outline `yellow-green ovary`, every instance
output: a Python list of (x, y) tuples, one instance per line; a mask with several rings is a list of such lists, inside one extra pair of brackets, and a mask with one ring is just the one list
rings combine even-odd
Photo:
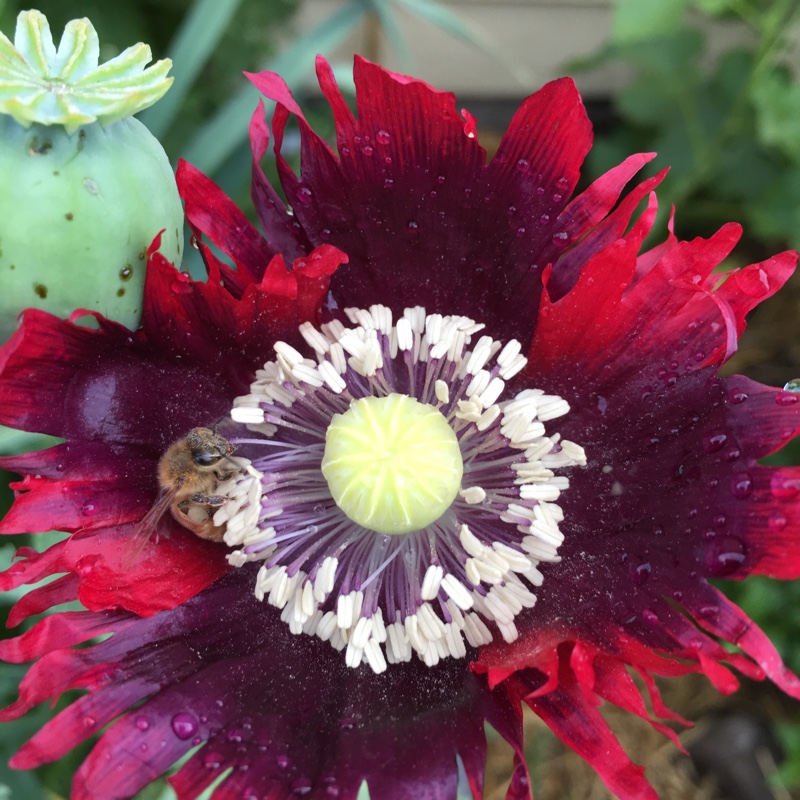
[(344, 513), (357, 524), (383, 534), (402, 534), (421, 529), (434, 522), (447, 510), (460, 489), (463, 463), (457, 437), (445, 418), (436, 408), (401, 394), (392, 394), (386, 397), (369, 397), (354, 401), (347, 413), (334, 415), (326, 435), (326, 445), (321, 467), (333, 498)]

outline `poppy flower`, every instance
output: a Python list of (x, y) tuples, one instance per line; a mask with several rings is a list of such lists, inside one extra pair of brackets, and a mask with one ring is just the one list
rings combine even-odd
[[(788, 280), (798, 256), (788, 252), (736, 271), (717, 271), (741, 234), (730, 224), (708, 239), (680, 241), (670, 231), (661, 245), (641, 251), (655, 219), (658, 175), (624, 189), (652, 155), (634, 155), (573, 197), (592, 132), (573, 82), (556, 80), (524, 101), (490, 161), (477, 140), (475, 121), (446, 92), (356, 59), (357, 114), (351, 113), (323, 59), (316, 70), (337, 127), (333, 149), (311, 129), (281, 78), (268, 72), (248, 77), (277, 106), (271, 129), (284, 204), (260, 168), (270, 138), (261, 105), (252, 118), (253, 194), (263, 236), (213, 183), (186, 163), (177, 172), (186, 213), (209, 272), (207, 282), (192, 281), (151, 248), (141, 329), (133, 332), (97, 316), (97, 331), (32, 310), (0, 353), (1, 423), (64, 437), (64, 444), (2, 462), (23, 476), (3, 533), (63, 529), (72, 536), (41, 554), (28, 548), (0, 579), (3, 589), (61, 575), (24, 596), (11, 613), (11, 624), (77, 597), (87, 611), (52, 613), (0, 649), (5, 661), (34, 661), (4, 721), (74, 687), (86, 692), (44, 726), (12, 759), (24, 769), (59, 758), (80, 741), (101, 734), (73, 781), (73, 798), (127, 798), (181, 760), (170, 781), (181, 799), (213, 785), (215, 798), (354, 798), (365, 780), (373, 798), (454, 798), (460, 760), (475, 798), (482, 792), (488, 721), (517, 753), (508, 798), (531, 797), (522, 747), (521, 706), (524, 701), (623, 798), (655, 798), (639, 767), (629, 761), (596, 708), (603, 699), (645, 719), (675, 740), (653, 676), (703, 672), (724, 693), (737, 688), (730, 667), (800, 697), (800, 686), (762, 632), (709, 581), (758, 574), (796, 578), (798, 470), (758, 464), (798, 432), (798, 395), (717, 372), (736, 347), (746, 314)], [(159, 461), (177, 439), (220, 423), (215, 431), (237, 449), (204, 454), (213, 493), (189, 496), (174, 515), (222, 542), (203, 540), (165, 513), (143, 540), (142, 521), (159, 500)], [(302, 168), (297, 176), (280, 153), (290, 117), (300, 126)], [(652, 719), (629, 670), (639, 673), (651, 696)]]

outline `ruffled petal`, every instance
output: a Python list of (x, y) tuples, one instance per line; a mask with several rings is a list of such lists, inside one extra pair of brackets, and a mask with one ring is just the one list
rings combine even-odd
[[(190, 798), (232, 768), (215, 792), (221, 798), (247, 796), (248, 786), (260, 796), (271, 790), (277, 798), (337, 786), (341, 798), (355, 798), (362, 780), (367, 780), (373, 796), (384, 798), (454, 798), (457, 784), (457, 754), (462, 759), (476, 793), (480, 791), (485, 753), (484, 719), (520, 745), (519, 713), (503, 688), (490, 693), (483, 679), (471, 673), (464, 662), (447, 662), (432, 670), (414, 662), (377, 677), (367, 667), (352, 671), (329, 646), (307, 636), (292, 636), (271, 607), (258, 603), (249, 590), (253, 576), (237, 571), (177, 608), (147, 620), (134, 620), (126, 615), (83, 615), (83, 621), (116, 627), (116, 633), (104, 642), (78, 650), (62, 649), (86, 632), (75, 630), (66, 642), (39, 628), (35, 651), (41, 658), (24, 683), (20, 700), (3, 713), (5, 719), (14, 718), (36, 703), (76, 686), (91, 691), (59, 714), (13, 757), (13, 766), (26, 768), (57, 758), (78, 742), (112, 722), (76, 776), (72, 796), (78, 800), (111, 800), (130, 796), (194, 747), (201, 746), (171, 780), (179, 798)], [(29, 656), (32, 643), (19, 649)], [(1, 654), (9, 657), (10, 643)]]

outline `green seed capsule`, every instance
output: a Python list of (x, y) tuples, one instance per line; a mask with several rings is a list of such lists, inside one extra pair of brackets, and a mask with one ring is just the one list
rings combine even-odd
[(15, 330), (17, 314), (26, 307), (38, 307), (64, 317), (77, 308), (91, 309), (135, 329), (141, 315), (147, 249), (158, 232), (165, 230), (160, 251), (174, 263), (180, 263), (183, 244), (183, 213), (171, 167), (162, 146), (133, 115), (159, 99), (170, 85), (168, 61), (145, 68), (151, 53), (145, 45), (136, 45), (98, 68), (98, 36), (87, 19), (69, 22), (57, 51), (46, 19), (36, 10), (19, 14), (14, 45), (0, 33), (0, 150), (0, 329), (0, 342)]

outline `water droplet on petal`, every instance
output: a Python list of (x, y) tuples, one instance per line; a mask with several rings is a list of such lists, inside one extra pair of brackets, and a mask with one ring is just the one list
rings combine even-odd
[(198, 729), (198, 721), (194, 716), (188, 713), (182, 712), (172, 717), (171, 726), (176, 736), (180, 739), (185, 740), (190, 738), (196, 734)]
[(752, 494), (753, 488), (753, 483), (752, 476), (747, 472), (735, 474), (731, 480), (731, 491), (734, 497), (738, 499), (743, 499), (748, 497)]
[(744, 402), (748, 397), (747, 393), (738, 389), (730, 391), (729, 396), (730, 402), (733, 404), (740, 404)]
[(706, 453), (712, 453), (721, 449), (727, 440), (727, 434), (720, 432), (714, 432), (706, 435), (703, 440), (703, 448)]
[(774, 512), (769, 518), (768, 523), (770, 528), (774, 531), (779, 531), (784, 529), (787, 524), (787, 519), (781, 512)]
[(518, 171), (524, 174), (530, 171), (530, 166), (529, 162), (525, 159), (522, 158), (517, 161), (516, 167)]
[(283, 770), (287, 770), (291, 765), (291, 760), (286, 754), (282, 754), (276, 757), (276, 763), (279, 769)]
[(570, 184), (569, 180), (565, 177), (560, 177), (556, 182), (557, 188), (563, 192), (566, 192), (570, 188)]
[(310, 188), (306, 187), (301, 187), (298, 191), (297, 197), (300, 202), (307, 204), (311, 202), (312, 198), (312, 192)]
[(413, 233), (417, 233), (419, 229), (419, 224), (414, 220), (412, 220), (407, 223), (407, 230)]
[(355, 720), (351, 718), (347, 717), (342, 719), (339, 724), (341, 729), (346, 730), (352, 730), (355, 726)]
[(203, 764), (207, 769), (214, 770), (219, 769), (223, 761), (223, 757), (220, 753), (212, 751), (206, 754), (203, 758)]
[(331, 230), (326, 228), (325, 228), (320, 231), (320, 236), (323, 240), (327, 240), (330, 236), (331, 234)]
[(362, 153), (366, 156), (371, 156), (374, 152), (374, 150), (372, 146), (367, 145), (362, 148)]
[(142, 716), (137, 716), (135, 722), (136, 726), (139, 730), (143, 731), (147, 730), (150, 726), (150, 722), (146, 717)]
[(91, 502), (85, 502), (82, 506), (81, 513), (86, 516), (92, 516), (96, 511), (96, 505)]
[(559, 203), (562, 201), (563, 197), (560, 193), (556, 193), (552, 195), (552, 199), (554, 203)]
[(642, 620), (647, 624), (654, 627), (660, 624), (660, 621), (658, 616), (655, 612), (650, 609), (645, 609), (642, 613)]
[(783, 387), (784, 391), (791, 392), (800, 392), (800, 378), (796, 379), (793, 379), (787, 382)]
[(526, 232), (526, 228), (523, 226), (519, 226), (521, 227), (517, 228), (516, 233), (517, 237), (522, 237), (524, 236)]
[(778, 470), (771, 476), (770, 485), (771, 492), (776, 499), (784, 501), (794, 499), (800, 492), (800, 478), (797, 478), (785, 472)]
[(736, 537), (725, 536), (716, 538), (707, 545), (704, 558), (705, 564), (710, 574), (716, 577), (724, 577), (732, 574), (740, 568), (745, 560), (747, 551), (743, 542)]
[(549, 223), (550, 219), (550, 215), (546, 214), (542, 214), (539, 219), (542, 224), (545, 225)]
[(638, 586), (644, 584), (650, 576), (652, 570), (651, 563), (635, 559), (630, 562), (629, 569), (630, 578), (633, 584)]
[(292, 782), (291, 791), (294, 795), (300, 796), (304, 796), (308, 794), (312, 791), (312, 782), (307, 778), (300, 778)]
[(379, 144), (386, 145), (390, 143), (391, 139), (390, 133), (382, 129), (377, 132), (376, 136), (376, 140)]
[(788, 406), (797, 403), (799, 398), (797, 393), (791, 392), (783, 391), (776, 394), (775, 399), (776, 404), (783, 406)]

